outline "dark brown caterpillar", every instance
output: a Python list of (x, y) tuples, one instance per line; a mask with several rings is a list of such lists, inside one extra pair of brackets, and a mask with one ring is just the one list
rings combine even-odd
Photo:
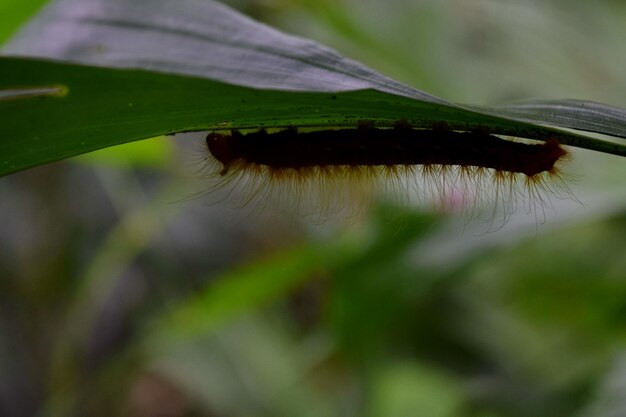
[(355, 205), (353, 196), (374, 189), (379, 182), (401, 195), (410, 195), (412, 190), (443, 207), (456, 206), (475, 207), (478, 199), (489, 196), (509, 214), (520, 199), (528, 201), (527, 210), (536, 213), (537, 207), (544, 207), (549, 200), (545, 197), (570, 195), (557, 165), (568, 157), (568, 152), (554, 139), (546, 141), (513, 141), (479, 131), (471, 132), (459, 132), (450, 130), (445, 123), (430, 129), (414, 129), (406, 122), (399, 121), (394, 128), (380, 129), (363, 122), (356, 129), (321, 130), (306, 132), (291, 128), (272, 133), (263, 130), (245, 134), (233, 129), (229, 134), (214, 132), (207, 135), (206, 142), (210, 156), (207, 160), (218, 164), (220, 185), (232, 184), (252, 196), (245, 198), (247, 202), (259, 196), (275, 197), (275, 192), (297, 194), (293, 197), (278, 196), (283, 201), (296, 201), (300, 206), (303, 199), (321, 201), (324, 207)]
[(419, 130), (399, 125), (392, 129), (380, 129), (361, 127), (356, 129), (328, 130), (300, 133), (294, 128), (270, 134), (263, 130), (245, 135), (233, 130), (231, 136), (213, 132), (207, 136), (206, 140), (209, 151), (223, 166), (222, 175), (226, 174), (233, 165), (253, 164), (266, 166), (273, 170), (336, 166), (354, 167), (359, 166), (430, 165), (468, 166), (479, 167), (514, 173), (522, 173), (529, 177), (553, 170), (557, 161), (568, 153), (554, 140), (536, 144), (515, 142), (480, 132), (457, 132), (443, 129)]

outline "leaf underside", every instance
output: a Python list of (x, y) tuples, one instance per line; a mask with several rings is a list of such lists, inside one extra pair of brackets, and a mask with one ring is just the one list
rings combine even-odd
[(612, 142), (553, 128), (568, 128), (626, 138), (626, 111), (597, 103), (573, 100), (532, 102), (499, 107), (471, 107), (451, 103), (390, 79), (315, 42), (285, 34), (250, 19), (219, 3), (201, 0), (170, 1), (166, 0), (59, 0), (48, 7), (7, 46), (0, 61), (0, 176), (44, 163), (122, 143), (181, 131), (294, 126), (305, 127), (355, 126), (359, 120), (368, 120), (383, 128), (400, 119), (408, 120), (417, 128), (431, 128), (435, 123), (444, 121), (457, 130), (489, 129), (490, 133), (544, 140), (555, 136), (563, 144), (626, 156), (626, 145), (620, 140)]

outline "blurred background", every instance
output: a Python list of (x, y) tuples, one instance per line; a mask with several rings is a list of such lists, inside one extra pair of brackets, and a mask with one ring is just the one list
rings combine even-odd
[[(538, 217), (519, 209), (502, 228), (411, 205), (396, 205), (382, 199), (362, 217), (318, 222), (288, 214), (208, 202), (202, 192), (207, 188), (194, 165), (202, 135), (183, 135), (129, 144), (29, 170), (0, 180), (0, 416), (325, 416), (531, 417), (541, 416), (616, 417), (626, 415), (626, 216), (625, 163), (617, 157), (576, 150), (566, 171), (577, 178), (569, 184), (577, 199), (557, 200)], [(528, 98), (581, 98), (626, 107), (626, 3), (615, 0), (587, 2), (526, 0), (234, 0), (229, 3), (249, 15), (291, 33), (313, 38), (390, 76), (444, 98), (463, 103), (494, 104)], [(0, 6), (0, 42), (4, 42), (45, 2), (41, 0), (3, 0)]]

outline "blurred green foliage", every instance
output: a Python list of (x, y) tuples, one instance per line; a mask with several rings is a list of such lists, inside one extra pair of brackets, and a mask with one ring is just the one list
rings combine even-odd
[[(179, 171), (187, 149), (176, 154), (180, 142), (157, 139), (172, 153), (160, 153), (147, 165), (132, 157), (125, 163), (70, 161), (45, 166), (0, 180), (0, 415), (13, 416), (378, 416), (489, 417), (619, 416), (626, 413), (621, 394), (626, 388), (625, 350), (626, 290), (626, 204), (620, 168), (609, 159), (579, 153), (576, 166), (592, 177), (575, 185), (576, 195), (587, 205), (569, 217), (566, 211), (515, 228), (515, 215), (508, 227), (488, 232), (452, 219), (454, 215), (434, 214), (411, 208), (382, 204), (368, 218), (346, 229), (284, 220), (283, 216), (242, 215), (234, 208), (215, 207), (199, 199), (188, 200), (192, 175)], [(392, 26), (388, 34), (413, 33), (415, 55), (391, 44), (361, 17), (390, 6), (372, 1), (360, 9), (346, 1), (329, 8), (318, 2), (254, 2), (254, 14), (271, 16), (271, 22), (322, 34), (358, 54), (386, 57), (378, 66), (448, 90), (450, 98), (513, 96), (544, 91), (545, 74), (560, 70), (563, 74), (554, 89), (585, 89), (577, 67), (557, 61), (573, 59), (568, 52), (549, 61), (550, 50), (528, 65), (542, 68), (515, 88), (513, 72), (500, 81), (508, 86), (473, 83), (449, 73), (453, 45), (432, 33), (447, 32), (433, 16), (452, 18), (438, 9), (461, 4), (450, 2), (397, 2), (393, 15), (422, 6), (427, 25), (418, 25), (409, 18), (379, 23)], [(551, 20), (549, 29), (532, 20), (533, 29), (552, 32), (592, 17), (604, 22), (626, 18), (626, 10), (617, 2), (594, 2), (595, 6), (571, 6), (569, 2), (530, 2), (523, 16), (561, 13), (562, 20)], [(508, 36), (520, 27), (500, 28), (513, 17), (497, 13), (507, 2), (492, 3), (491, 17), (480, 13), (459, 19), (488, 40), (458, 57), (472, 75), (496, 64), (485, 59), (481, 48), (504, 41), (489, 30)], [(624, 99), (623, 90), (601, 86), (588, 93), (613, 102)], [(593, 61), (601, 73), (614, 74), (615, 69), (603, 60)], [(604, 33), (626, 33), (624, 26), (603, 28)], [(583, 43), (579, 54), (601, 54)], [(520, 50), (517, 62), (529, 61), (527, 50)], [(19, 24), (6, 14), (1, 19), (13, 28)], [(601, 181), (593, 177), (593, 169), (602, 166)], [(486, 2), (467, 2), (476, 6), (487, 7)]]

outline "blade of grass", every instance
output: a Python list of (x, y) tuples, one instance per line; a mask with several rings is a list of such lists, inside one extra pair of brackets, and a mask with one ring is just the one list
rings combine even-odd
[(590, 101), (569, 99), (562, 100), (532, 100), (494, 107), (474, 108), (477, 110), (491, 113), (495, 115), (536, 123), (541, 123), (560, 127), (604, 134), (622, 138), (626, 138), (626, 109), (619, 108), (605, 104)]
[[(391, 79), (316, 42), (286, 34), (248, 18), (220, 3), (209, 0), (184, 0), (173, 2), (166, 0), (56, 0), (5, 49), (5, 53), (65, 60), (85, 64), (113, 67), (148, 69), (163, 72), (203, 77), (244, 86), (268, 89), (335, 92), (370, 88), (427, 102), (456, 107), (460, 106)], [(516, 106), (482, 108), (469, 106), (470, 110), (510, 119), (588, 131), (626, 138), (626, 112), (618, 108), (581, 101), (555, 101), (550, 103), (536, 103), (533, 108)], [(574, 146), (589, 147), (583, 140)]]
[(84, 64), (110, 67), (147, 69), (162, 72), (203, 77), (239, 85), (259, 88), (304, 91), (344, 91), (370, 88), (438, 103), (445, 101), (391, 79), (314, 41), (286, 34), (251, 19), (218, 2), (209, 0), (187, 0), (172, 2), (168, 0), (58, 0), (51, 4), (4, 49), (4, 54), (58, 59)]
[(614, 144), (570, 133), (482, 114), (459, 108), (368, 90), (334, 93), (309, 93), (254, 89), (203, 79), (133, 70), (108, 69), (17, 58), (0, 58), (0, 91), (57, 88), (65, 94), (34, 96), (19, 93), (12, 99), (0, 100), (0, 175), (6, 175), (26, 168), (114, 145), (176, 132), (220, 129), (294, 126), (298, 127), (355, 126), (359, 120), (370, 120), (382, 127), (391, 126), (399, 119), (405, 119), (417, 127), (431, 128), (435, 122), (446, 121), (452, 129), (465, 130), (486, 128), (494, 133), (542, 140), (557, 136), (562, 143), (626, 156), (626, 145)]

